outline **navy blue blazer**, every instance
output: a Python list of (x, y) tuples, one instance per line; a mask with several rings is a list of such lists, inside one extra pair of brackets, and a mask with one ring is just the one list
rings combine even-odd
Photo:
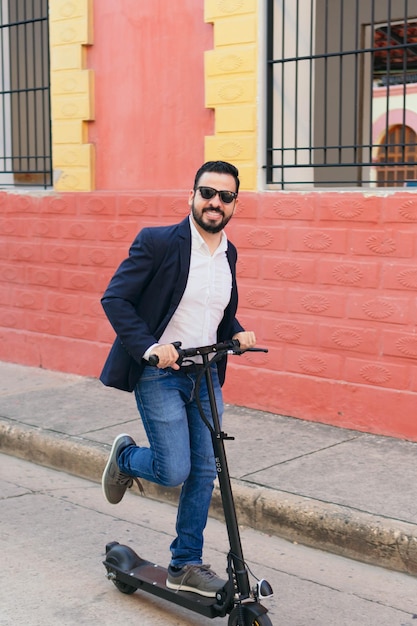
[[(104, 366), (100, 379), (105, 385), (132, 392), (146, 364), (142, 357), (146, 350), (153, 344), (158, 342), (180, 301), (185, 290), (189, 271), (191, 251), (191, 232), (188, 215), (181, 223), (170, 226), (144, 228), (136, 237), (130, 249), (128, 258), (123, 261), (111, 280), (101, 300), (105, 312), (117, 335)], [(244, 330), (236, 318), (238, 299), (236, 280), (236, 268), (237, 252), (232, 243), (228, 242), (227, 256), (232, 274), (232, 287), (231, 298), (218, 329), (217, 340), (222, 341), (229, 339), (236, 333)], [(224, 384), (226, 366), (226, 358), (218, 362), (219, 383)]]

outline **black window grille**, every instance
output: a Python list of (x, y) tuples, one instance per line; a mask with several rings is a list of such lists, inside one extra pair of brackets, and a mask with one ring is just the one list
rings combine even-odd
[(267, 70), (266, 183), (283, 189), (317, 187), (412, 186), (417, 185), (415, 164), (417, 125), (417, 0), (267, 0)]
[(0, 0), (0, 187), (27, 185), (47, 187), (52, 184), (49, 54), (48, 0)]

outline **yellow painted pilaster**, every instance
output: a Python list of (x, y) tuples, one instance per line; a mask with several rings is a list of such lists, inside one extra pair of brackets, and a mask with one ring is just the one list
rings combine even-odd
[(50, 44), (51, 64), (51, 107), (52, 129), (52, 147), (54, 178), (54, 188), (59, 191), (92, 191), (94, 187), (95, 162), (94, 157), (94, 146), (87, 143), (87, 122), (94, 119), (94, 79), (93, 72), (85, 68), (86, 46), (92, 44), (92, 0), (53, 0), (49, 5)]
[(242, 190), (256, 190), (257, 182), (257, 102), (258, 69), (257, 65), (258, 51), (258, 0), (205, 0), (205, 21), (214, 24), (214, 49), (205, 53), (205, 82), (206, 106), (215, 110), (215, 135), (205, 137), (205, 160), (224, 159), (235, 164), (239, 168)]

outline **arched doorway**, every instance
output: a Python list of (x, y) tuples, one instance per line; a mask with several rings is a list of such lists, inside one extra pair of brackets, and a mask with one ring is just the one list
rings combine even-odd
[(414, 181), (417, 185), (417, 135), (409, 126), (395, 125), (388, 130), (388, 132), (382, 141), (378, 150), (377, 163), (384, 163), (384, 167), (377, 167), (377, 187), (397, 186), (405, 187), (406, 181)]

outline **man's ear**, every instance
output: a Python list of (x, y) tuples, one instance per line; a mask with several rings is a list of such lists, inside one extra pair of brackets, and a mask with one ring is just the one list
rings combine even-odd
[(191, 206), (192, 204), (193, 199), (195, 196), (195, 191), (193, 188), (191, 191), (190, 189), (188, 200), (188, 205)]

